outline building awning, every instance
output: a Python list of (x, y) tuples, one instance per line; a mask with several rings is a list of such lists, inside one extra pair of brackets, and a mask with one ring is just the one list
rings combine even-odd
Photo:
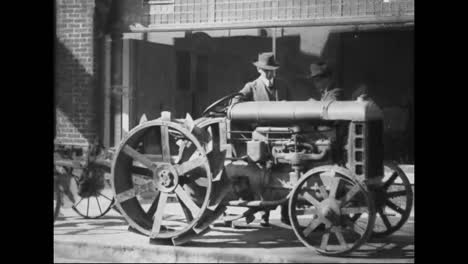
[(319, 26), (346, 25), (387, 24), (395, 24), (414, 25), (414, 0), (376, 0), (370, 1), (348, 0), (308, 1), (282, 0), (211, 0), (201, 1), (171, 0), (157, 1), (151, 0), (146, 3), (147, 14), (145, 19), (147, 27), (140, 24), (134, 24), (129, 27), (132, 32), (192, 31), (201, 30), (236, 29), (280, 27)]

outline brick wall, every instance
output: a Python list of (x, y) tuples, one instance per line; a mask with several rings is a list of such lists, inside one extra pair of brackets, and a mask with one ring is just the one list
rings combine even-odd
[(93, 20), (95, 0), (56, 0), (56, 28), (55, 51), (55, 83), (56, 141), (64, 144), (79, 145), (85, 146), (92, 142), (97, 134), (96, 117), (98, 116), (94, 101), (97, 99), (95, 93), (98, 87), (95, 76), (96, 63), (95, 54), (95, 39), (93, 36)]

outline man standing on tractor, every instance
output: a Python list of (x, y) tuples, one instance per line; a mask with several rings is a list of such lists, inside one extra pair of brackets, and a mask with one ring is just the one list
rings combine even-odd
[(233, 99), (233, 103), (240, 101), (274, 101), (289, 100), (289, 86), (285, 81), (276, 77), (276, 72), (280, 65), (275, 61), (273, 52), (269, 52), (265, 53), (258, 54), (258, 61), (253, 63), (257, 68), (257, 70), (260, 75), (257, 79), (247, 83), (239, 92), (243, 94), (243, 96), (239, 96)]

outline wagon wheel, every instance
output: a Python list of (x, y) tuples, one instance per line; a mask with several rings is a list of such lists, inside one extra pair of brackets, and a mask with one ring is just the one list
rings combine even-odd
[[(289, 214), (293, 229), (300, 241), (306, 246), (313, 249), (322, 254), (333, 256), (346, 254), (356, 249), (366, 242), (372, 231), (375, 219), (375, 206), (368, 193), (361, 184), (351, 178), (352, 173), (348, 170), (337, 166), (322, 166), (313, 169), (306, 173), (294, 188), (289, 201)], [(359, 212), (362, 216), (355, 221), (351, 221), (351, 216)]]
[(412, 209), (413, 201), (413, 191), (409, 179), (400, 167), (396, 164), (392, 162), (384, 162), (385, 174), (382, 186), (375, 190), (375, 201), (377, 213), (376, 221), (372, 236), (378, 238), (384, 237), (389, 235), (400, 229), (405, 223), (409, 217)]
[(58, 175), (54, 175), (54, 223), (57, 218), (59, 214), (61, 205), (61, 199), (62, 197), (59, 183), (56, 177), (58, 177)]
[[(72, 207), (75, 212), (82, 217), (88, 219), (96, 219), (101, 217), (108, 213), (114, 204), (115, 201), (112, 195), (112, 191), (104, 186), (101, 188), (99, 188), (86, 195), (80, 196), (79, 200), (75, 202)], [(104, 177), (104, 170), (96, 167), (97, 168), (90, 168), (88, 173), (92, 173), (94, 177), (99, 177), (95, 174), (102, 174), (100, 177)], [(72, 175), (78, 187), (81, 183), (82, 184), (79, 177)], [(104, 185), (108, 184), (104, 181)]]
[(117, 207), (132, 228), (139, 232), (152, 238), (163, 239), (174, 238), (187, 233), (195, 226), (208, 205), (211, 192), (211, 175), (210, 166), (205, 152), (198, 140), (183, 126), (173, 122), (158, 120), (153, 120), (136, 126), (124, 139), (115, 154), (112, 166), (112, 186)]

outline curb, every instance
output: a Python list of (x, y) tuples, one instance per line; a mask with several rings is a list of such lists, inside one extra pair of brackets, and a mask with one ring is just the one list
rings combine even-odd
[[(279, 255), (272, 254), (268, 255), (260, 253), (248, 252), (240, 250), (236, 252), (226, 252), (225, 248), (200, 248), (178, 247), (162, 245), (134, 246), (107, 245), (100, 243), (61, 241), (54, 241), (54, 258), (72, 259), (77, 262), (93, 260), (95, 262), (140, 263), (246, 263), (362, 263), (363, 259), (342, 257), (311, 256)], [(399, 258), (382, 258), (380, 259), (364, 259), (364, 262), (367, 260), (374, 263), (414, 263), (414, 258), (403, 259)]]
[(60, 258), (85, 259), (92, 259), (97, 261), (116, 262), (141, 262), (164, 263), (186, 262), (187, 263), (202, 263), (239, 262), (243, 263), (266, 262), (282, 263), (295, 262), (302, 262), (305, 260), (298, 260), (282, 258), (277, 256), (253, 256), (240, 252), (236, 254), (230, 252), (226, 252), (223, 248), (211, 248), (207, 249), (199, 248), (177, 247), (172, 246), (158, 245), (141, 246), (135, 247), (127, 246), (107, 245), (100, 243), (83, 242), (61, 241), (54, 240), (54, 256)]

